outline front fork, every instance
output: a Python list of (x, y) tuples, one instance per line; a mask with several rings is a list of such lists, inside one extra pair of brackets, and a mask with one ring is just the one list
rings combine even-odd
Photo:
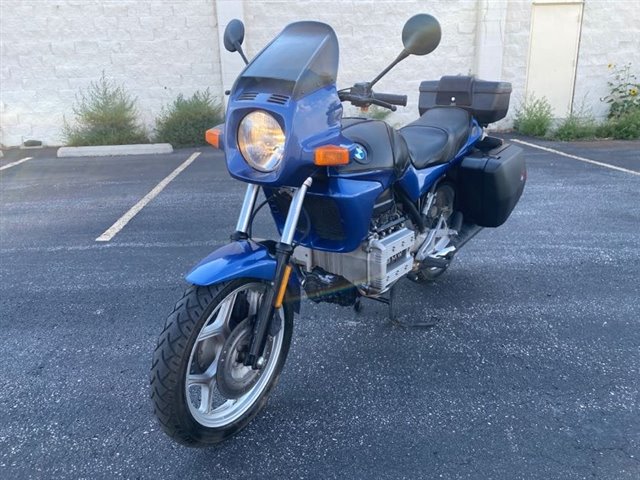
[[(244, 364), (257, 369), (264, 367), (265, 361), (263, 354), (270, 328), (274, 312), (281, 307), (291, 271), (289, 261), (294, 249), (293, 240), (307, 190), (313, 184), (310, 176), (295, 193), (292, 199), (282, 233), (280, 241), (276, 246), (276, 268), (272, 284), (267, 287), (257, 313), (257, 317), (254, 326), (248, 354), (245, 358)], [(247, 188), (242, 208), (234, 236), (238, 238), (247, 238), (247, 234), (259, 189), (257, 185), (250, 184)]]

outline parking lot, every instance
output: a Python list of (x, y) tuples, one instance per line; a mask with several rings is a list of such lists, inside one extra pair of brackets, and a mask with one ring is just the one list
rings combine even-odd
[[(432, 328), (403, 328), (390, 324), (384, 305), (366, 302), (363, 312), (304, 301), (296, 323), (291, 351), (279, 385), (264, 412), (241, 434), (217, 448), (193, 450), (172, 443), (156, 426), (148, 397), (148, 373), (155, 341), (165, 319), (184, 288), (183, 274), (213, 249), (226, 242), (235, 225), (245, 187), (229, 177), (222, 156), (211, 149), (179, 150), (171, 155), (57, 159), (52, 152), (35, 152), (32, 159), (0, 171), (0, 364), (0, 478), (303, 478), (640, 479), (640, 142), (538, 143), (551, 151), (524, 146), (530, 175), (520, 205), (502, 228), (484, 230), (460, 252), (450, 270), (433, 284), (419, 285), (404, 280), (397, 299), (404, 323), (431, 322)], [(196, 151), (202, 153), (108, 241), (95, 240)], [(260, 214), (257, 234), (272, 233), (267, 212)], [(561, 155), (555, 151), (611, 165), (618, 170)], [(20, 159), (4, 157), (0, 167)]]

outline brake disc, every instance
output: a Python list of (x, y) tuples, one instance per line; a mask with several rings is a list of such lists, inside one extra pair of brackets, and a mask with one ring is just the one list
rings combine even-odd
[[(249, 319), (245, 319), (235, 327), (224, 343), (218, 362), (216, 377), (218, 390), (226, 399), (235, 399), (239, 398), (251, 390), (259, 380), (264, 369), (253, 369), (252, 367), (244, 365), (243, 360), (249, 349), (249, 344), (252, 331), (252, 324)], [(268, 362), (270, 350), (270, 342), (268, 342), (265, 348), (264, 357)]]

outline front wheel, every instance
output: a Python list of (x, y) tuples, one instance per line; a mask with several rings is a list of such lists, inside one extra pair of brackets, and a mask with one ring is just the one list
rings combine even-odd
[(273, 322), (281, 322), (276, 333), (268, 339), (264, 354), (265, 364), (259, 371), (245, 366), (242, 361), (244, 352), (248, 349), (251, 327), (267, 287), (265, 282), (253, 279), (242, 279), (205, 287), (190, 286), (167, 319), (154, 353), (151, 371), (151, 397), (155, 413), (163, 430), (176, 441), (191, 446), (204, 446), (221, 442), (244, 428), (264, 407), (271, 391), (276, 385), (290, 346), (293, 324), (293, 311), (288, 305), (275, 312)]

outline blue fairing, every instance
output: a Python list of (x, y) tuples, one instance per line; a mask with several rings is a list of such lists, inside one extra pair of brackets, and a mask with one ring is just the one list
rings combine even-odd
[[(337, 252), (349, 252), (355, 250), (366, 237), (368, 233), (375, 200), (383, 191), (383, 184), (379, 182), (335, 177), (330, 177), (323, 181), (314, 182), (308, 191), (305, 200), (305, 208), (312, 209), (316, 206), (324, 210), (322, 214), (332, 216), (328, 221), (336, 223), (336, 231), (342, 231), (345, 235), (339, 239), (324, 238), (318, 234), (318, 224), (307, 225), (304, 216), (299, 224), (294, 237), (295, 242), (313, 249)], [(281, 234), (287, 212), (272, 207), (272, 213), (276, 226)], [(275, 192), (265, 187), (265, 194), (270, 195)], [(336, 208), (332, 212), (327, 207)]]
[[(314, 164), (314, 152), (316, 147), (329, 144), (352, 146), (341, 134), (342, 105), (339, 99), (335, 83), (337, 74), (339, 53), (337, 37), (330, 26), (317, 22), (298, 22), (289, 25), (247, 66), (233, 86), (224, 123), (233, 127), (224, 129), (224, 140), (227, 166), (231, 176), (241, 181), (268, 186), (298, 186), (318, 169)], [(273, 172), (260, 172), (253, 169), (247, 164), (237, 146), (237, 127), (246, 115), (255, 110), (267, 111), (279, 123), (285, 134), (284, 159)]]
[[(254, 278), (272, 281), (275, 275), (276, 261), (274, 257), (270, 255), (266, 247), (252, 240), (244, 240), (230, 243), (216, 250), (206, 257), (187, 274), (186, 279), (191, 284), (202, 286), (206, 286), (239, 278)], [(291, 275), (289, 282), (289, 290), (297, 312), (299, 308), (300, 286), (296, 275)]]

